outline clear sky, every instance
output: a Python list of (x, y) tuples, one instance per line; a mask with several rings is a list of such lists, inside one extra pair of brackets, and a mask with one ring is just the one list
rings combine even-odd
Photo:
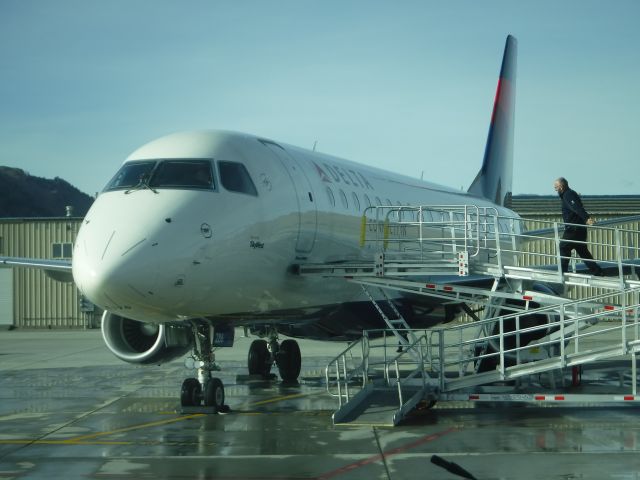
[(102, 189), (127, 155), (139, 146), (155, 138), (176, 131), (213, 128), (251, 133), (311, 149), (317, 140), (319, 151), (415, 177), (466, 190), (480, 168), (505, 38), (510, 32), (519, 40), (515, 136), (514, 193), (553, 194), (552, 181), (562, 174), (581, 194), (640, 194), (640, 0), (435, 1), (249, 0), (0, 0), (0, 165), (19, 167), (38, 177), (62, 177), (90, 195)]

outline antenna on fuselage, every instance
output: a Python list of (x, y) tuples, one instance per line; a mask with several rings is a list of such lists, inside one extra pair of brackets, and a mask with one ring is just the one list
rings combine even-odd
[(314, 152), (316, 151), (316, 147), (318, 142), (317, 139), (314, 143), (312, 151)]

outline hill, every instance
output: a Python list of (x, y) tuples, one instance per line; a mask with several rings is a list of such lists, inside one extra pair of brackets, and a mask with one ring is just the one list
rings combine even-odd
[(32, 176), (22, 169), (0, 166), (0, 217), (60, 217), (65, 216), (65, 206), (73, 206), (73, 216), (83, 217), (87, 212), (93, 201), (92, 197), (82, 192), (61, 178), (48, 179)]

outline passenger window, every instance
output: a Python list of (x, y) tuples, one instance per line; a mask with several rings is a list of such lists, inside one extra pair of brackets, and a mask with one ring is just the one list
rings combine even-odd
[(207, 160), (165, 160), (160, 163), (153, 173), (149, 182), (149, 186), (153, 188), (188, 188), (213, 189), (213, 182), (211, 162)]
[(376, 205), (381, 206), (382, 206), (382, 203), (379, 197), (376, 196), (375, 199)]
[(340, 189), (339, 191), (341, 199), (342, 204), (345, 209), (348, 209), (348, 203), (346, 195), (343, 190)]
[(128, 162), (124, 164), (110, 181), (105, 188), (104, 191), (109, 191), (121, 189), (125, 189), (135, 187), (144, 182), (148, 181), (152, 170), (156, 163), (156, 161), (137, 161), (135, 162)]
[(372, 206), (371, 202), (369, 198), (366, 194), (364, 194), (364, 198), (365, 202), (367, 208)]
[(327, 190), (327, 194), (329, 201), (330, 205), (333, 207), (335, 207), (335, 198), (331, 188), (327, 187), (326, 192)]
[(241, 163), (225, 161), (219, 161), (218, 165), (220, 173), (220, 182), (224, 188), (230, 191), (242, 193), (257, 196), (257, 190), (245, 166)]
[(352, 196), (354, 204), (354, 209), (355, 207), (356, 211), (360, 212), (361, 207), (360, 206), (360, 202), (358, 197), (356, 193), (354, 192), (352, 192)]

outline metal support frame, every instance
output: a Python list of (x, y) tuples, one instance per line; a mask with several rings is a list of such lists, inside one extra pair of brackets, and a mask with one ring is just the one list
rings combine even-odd
[(197, 378), (204, 391), (208, 383), (212, 377), (210, 372), (220, 370), (215, 361), (215, 355), (213, 347), (214, 341), (214, 327), (209, 324), (205, 324), (192, 321), (191, 326), (193, 332), (194, 344), (192, 353), (192, 357), (194, 361), (194, 367), (197, 371)]
[[(605, 395), (605, 401), (638, 401), (636, 355), (640, 347), (639, 316), (640, 280), (625, 277), (625, 273), (636, 271), (635, 264), (623, 259), (623, 253), (635, 248), (624, 244), (620, 229), (614, 229), (614, 244), (600, 244), (614, 249), (618, 275), (611, 279), (561, 271), (560, 228), (556, 222), (551, 226), (552, 238), (532, 237), (541, 241), (552, 241), (554, 254), (536, 254), (546, 268), (522, 266), (519, 257), (533, 254), (520, 247), (526, 236), (519, 233), (518, 219), (498, 216), (497, 211), (468, 206), (375, 207), (366, 210), (374, 213), (376, 238), (366, 240), (368, 216), (363, 217), (361, 243), (374, 242), (379, 252), (374, 264), (354, 264), (300, 265), (300, 273), (304, 275), (338, 276), (359, 284), (388, 327), (389, 337), (402, 344), (415, 361), (422, 362), (419, 370), (434, 377), (432, 381), (423, 380), (423, 387), (430, 385), (429, 396), (447, 399), (469, 394), (460, 392), (475, 386), (519, 378), (529, 375), (556, 371), (622, 355), (631, 356), (632, 384), (630, 396)], [(483, 317), (470, 324), (442, 327), (421, 331), (412, 330), (396, 308), (386, 291), (426, 295), (447, 301), (473, 303), (486, 306)], [(370, 373), (372, 345), (366, 331), (361, 341), (355, 342), (327, 367), (327, 387), (336, 386), (341, 408), (371, 390)], [(558, 296), (529, 290), (534, 281), (546, 281), (569, 285), (604, 288), (610, 292), (575, 301)], [(453, 269), (458, 276), (485, 275), (494, 277), (492, 288), (486, 289), (457, 284), (423, 283), (419, 278), (451, 275)], [(395, 373), (400, 409), (407, 405), (401, 387), (399, 356), (388, 356), (384, 349), (384, 376), (387, 384), (391, 384), (391, 371)], [(620, 336), (616, 344), (605, 347), (587, 347), (602, 332)], [(534, 314), (548, 316), (548, 324), (522, 329), (521, 317)], [(498, 358), (496, 371), (477, 372), (478, 363), (484, 358)], [(614, 319), (618, 324), (595, 331), (591, 328), (602, 319)], [(525, 346), (522, 342), (523, 336), (537, 331), (543, 336)], [(354, 397), (348, 389), (358, 377), (362, 380), (359, 393)], [(502, 397), (491, 397), (493, 401), (514, 401), (517, 394), (509, 393)], [(381, 307), (381, 301), (388, 304), (395, 318), (389, 318)], [(559, 401), (545, 395), (535, 396), (530, 401)], [(482, 394), (471, 393), (470, 400), (483, 401)], [(593, 396), (580, 397), (572, 394), (571, 401), (588, 400)], [(640, 232), (626, 232), (625, 238), (640, 237)], [(378, 300), (370, 293), (370, 287), (379, 292)], [(410, 244), (418, 244), (418, 249), (403, 248)], [(361, 352), (360, 358), (354, 362), (353, 353)], [(405, 217), (412, 217), (410, 222), (402, 222)], [(425, 348), (415, 349), (422, 341)], [(347, 367), (349, 354), (353, 364)], [(532, 309), (533, 301), (541, 307)], [(408, 237), (413, 230), (416, 238)]]

